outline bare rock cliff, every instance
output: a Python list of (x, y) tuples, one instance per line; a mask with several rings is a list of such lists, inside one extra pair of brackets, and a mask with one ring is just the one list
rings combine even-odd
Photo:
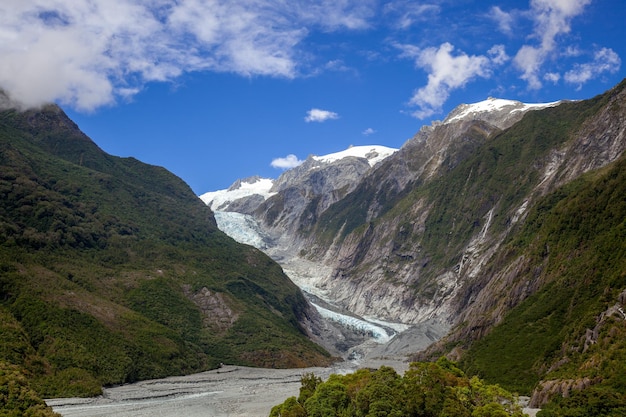
[(468, 119), (448, 117), (449, 122), (425, 127), (396, 153), (366, 175), (350, 194), (319, 213), (310, 233), (293, 237), (303, 254), (332, 268), (333, 272), (323, 283), (342, 305), (356, 313), (409, 323), (417, 323), (429, 319), (437, 319), (452, 324), (467, 323), (455, 337), (479, 338), (514, 306), (536, 291), (541, 281), (519, 280), (520, 276), (540, 276), (542, 265), (530, 265), (524, 257), (509, 259), (501, 250), (502, 243), (524, 222), (527, 211), (540, 197), (586, 172), (605, 166), (621, 156), (626, 145), (624, 134), (626, 125), (625, 92), (618, 87), (604, 95), (583, 103), (563, 103), (524, 113), (516, 107), (514, 119), (507, 112), (474, 114)]

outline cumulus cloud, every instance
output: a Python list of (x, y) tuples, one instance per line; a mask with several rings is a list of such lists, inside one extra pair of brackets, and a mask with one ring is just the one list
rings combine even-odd
[(564, 79), (567, 83), (576, 84), (579, 88), (588, 81), (597, 77), (604, 72), (615, 73), (620, 69), (621, 63), (620, 57), (610, 48), (603, 48), (595, 53), (593, 61), (591, 62), (580, 64), (576, 64), (573, 69), (564, 74)]
[(529, 13), (534, 22), (533, 38), (539, 39), (539, 45), (522, 45), (513, 61), (522, 73), (521, 78), (527, 82), (530, 89), (538, 89), (542, 87), (540, 71), (547, 57), (556, 50), (558, 36), (569, 33), (571, 20), (582, 13), (585, 7), (592, 0), (531, 0), (531, 8)]
[(147, 82), (172, 80), (186, 72), (199, 71), (231, 72), (245, 76), (270, 76), (292, 78), (299, 75), (300, 44), (313, 30), (364, 29), (374, 13), (374, 1), (326, 0), (276, 2), (272, 0), (261, 0), (238, 2), (227, 0), (3, 0), (0, 5), (0, 86), (16, 101), (26, 106), (36, 106), (45, 102), (58, 101), (81, 110), (91, 110), (137, 93)]
[(501, 65), (505, 63), (511, 59), (507, 54), (504, 45), (495, 45), (487, 51), (488, 56), (489, 55), (492, 62), (497, 65)]
[(276, 158), (271, 162), (271, 166), (275, 168), (282, 169), (290, 169), (301, 165), (304, 161), (298, 159), (296, 155), (290, 154), (285, 157), (280, 158)]
[(304, 120), (307, 122), (324, 122), (328, 120), (336, 119), (340, 118), (338, 114), (334, 112), (315, 108), (309, 110)]
[(366, 128), (362, 133), (363, 135), (368, 136), (373, 134), (377, 132), (372, 128)]
[(416, 118), (423, 119), (441, 111), (443, 105), (448, 98), (452, 90), (464, 87), (469, 81), (477, 77), (488, 78), (491, 74), (492, 69), (496, 62), (501, 62), (503, 50), (497, 47), (493, 54), (495, 62), (485, 56), (468, 55), (462, 52), (454, 54), (454, 46), (449, 43), (445, 43), (436, 48), (419, 49), (413, 46), (403, 46), (404, 56), (415, 58), (415, 65), (429, 72), (427, 85), (415, 91), (409, 103), (410, 105), (417, 106), (418, 110), (413, 113)]

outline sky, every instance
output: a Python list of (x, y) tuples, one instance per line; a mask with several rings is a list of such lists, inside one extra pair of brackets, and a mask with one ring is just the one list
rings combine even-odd
[(188, 183), (196, 194), (227, 188), (237, 179), (255, 175), (274, 179), (312, 154), (325, 155), (356, 145), (381, 145), (398, 148), (424, 125), (444, 118), (455, 106), (495, 97), (532, 103), (591, 98), (613, 87), (626, 77), (626, 0), (519, 0), (515, 1), (465, 0), (79, 0), (0, 0), (0, 86), (18, 108), (33, 108), (49, 102), (58, 103), (89, 137), (108, 153), (165, 167)]

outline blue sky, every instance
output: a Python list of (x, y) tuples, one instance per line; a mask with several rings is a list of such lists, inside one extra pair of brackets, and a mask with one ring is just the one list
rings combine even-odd
[(445, 117), (456, 105), (484, 100), (488, 96), (534, 102), (589, 98), (605, 91), (625, 78), (626, 40), (626, 0), (445, 1), (308, 0), (2, 0), (0, 7), (0, 85), (21, 108), (56, 101), (101, 148), (114, 155), (129, 156), (169, 169), (188, 183), (197, 194), (229, 187), (236, 179), (254, 175), (276, 178), (283, 170), (311, 154), (324, 155), (355, 145), (374, 144), (399, 147), (425, 124)]

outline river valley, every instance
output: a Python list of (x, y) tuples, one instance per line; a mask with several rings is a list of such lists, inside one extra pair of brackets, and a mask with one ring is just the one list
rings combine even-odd
[(252, 227), (249, 219), (221, 214), (217, 217), (220, 228), (239, 241), (259, 247), (277, 261), (294, 283), (300, 287), (319, 314), (321, 321), (317, 323), (318, 341), (334, 355), (343, 358), (332, 367), (297, 369), (263, 369), (226, 365), (219, 369), (192, 375), (145, 381), (116, 387), (105, 388), (101, 397), (83, 399), (73, 398), (47, 400), (54, 411), (65, 417), (154, 417), (159, 416), (166, 417), (185, 416), (190, 417), (267, 416), (273, 406), (283, 402), (288, 397), (298, 395), (301, 376), (306, 373), (312, 373), (325, 379), (332, 373), (347, 373), (363, 367), (378, 368), (383, 365), (390, 366), (402, 374), (408, 367), (407, 354), (421, 350), (444, 335), (448, 327), (437, 322), (425, 322), (418, 325), (402, 323), (391, 323), (372, 317), (359, 317), (333, 303), (332, 294), (328, 294), (318, 284), (323, 275), (331, 272), (316, 264), (294, 257), (279, 247), (271, 245)]

